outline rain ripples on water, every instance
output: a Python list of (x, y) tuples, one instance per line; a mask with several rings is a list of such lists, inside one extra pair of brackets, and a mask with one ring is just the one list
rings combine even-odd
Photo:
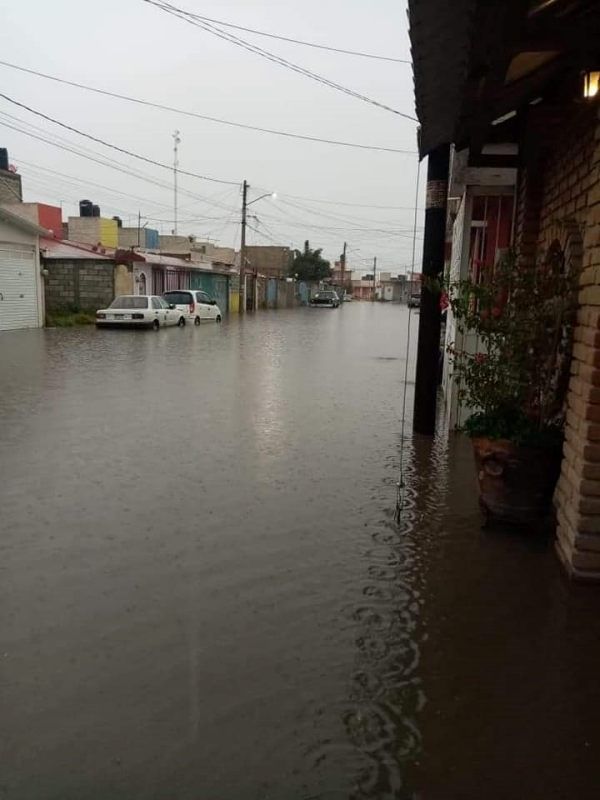
[[(357, 302), (332, 311), (308, 309), (267, 313), (205, 326), (154, 332), (53, 330), (0, 334), (0, 496), (2, 511), (0, 576), (2, 800), (209, 800), (271, 800), (347, 798), (351, 800), (480, 800), (483, 784), (487, 799), (591, 797), (599, 751), (598, 596), (567, 587), (548, 544), (480, 529), (470, 451), (463, 441), (413, 438), (409, 418), (403, 448), (401, 418), (407, 315), (403, 307)], [(395, 516), (401, 460), (405, 483), (399, 520)], [(535, 779), (548, 776), (542, 793)]]

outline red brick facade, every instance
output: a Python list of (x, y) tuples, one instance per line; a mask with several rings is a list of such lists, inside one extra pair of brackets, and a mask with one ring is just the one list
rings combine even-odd
[[(580, 272), (579, 306), (569, 389), (563, 465), (555, 497), (558, 520), (558, 551), (569, 572), (576, 578), (600, 580), (600, 123), (596, 108), (578, 106), (545, 136), (553, 143), (533, 166), (532, 171), (523, 170), (520, 204), (516, 230), (516, 244), (527, 259), (532, 253), (533, 235), (536, 239), (538, 256), (552, 244), (558, 242), (564, 254), (567, 268)], [(531, 183), (532, 172), (536, 181)]]

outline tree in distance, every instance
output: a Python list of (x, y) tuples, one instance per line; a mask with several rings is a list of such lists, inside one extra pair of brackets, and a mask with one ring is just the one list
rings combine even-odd
[(305, 243), (303, 251), (295, 250), (293, 259), (291, 272), (300, 280), (305, 281), (319, 281), (331, 276), (331, 269), (330, 262), (322, 258), (322, 249), (311, 250), (308, 239)]

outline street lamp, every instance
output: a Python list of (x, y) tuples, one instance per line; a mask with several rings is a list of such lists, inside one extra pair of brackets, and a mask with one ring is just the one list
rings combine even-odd
[(249, 202), (247, 198), (249, 186), (248, 182), (244, 179), (243, 188), (242, 211), (241, 244), (240, 247), (240, 263), (239, 286), (239, 313), (245, 313), (245, 276), (246, 254), (246, 235), (247, 213), (247, 208), (251, 205), (267, 197), (270, 197), (275, 200), (277, 196), (276, 192), (269, 192), (262, 195)]

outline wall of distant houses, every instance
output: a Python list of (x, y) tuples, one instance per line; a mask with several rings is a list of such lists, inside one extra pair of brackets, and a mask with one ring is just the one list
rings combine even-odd
[[(47, 311), (92, 311), (110, 304), (117, 294), (157, 294), (176, 289), (201, 289), (216, 300), (223, 314), (237, 313), (239, 309), (239, 275), (203, 271), (195, 269), (161, 267), (143, 262), (136, 262), (132, 265), (118, 264), (109, 259), (45, 259), (44, 266), (48, 273), (44, 282)], [(259, 275), (246, 275), (247, 310), (289, 308), (307, 304), (312, 293), (318, 290), (318, 285)]]

